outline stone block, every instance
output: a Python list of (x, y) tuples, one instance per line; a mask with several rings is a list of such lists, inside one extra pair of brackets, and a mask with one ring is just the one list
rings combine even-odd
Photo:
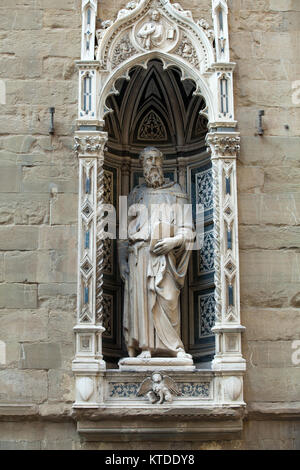
[(299, 158), (298, 153), (299, 153), (300, 139), (299, 137), (290, 137), (264, 136), (263, 141), (253, 136), (246, 136), (242, 135), (241, 140), (241, 152), (238, 160), (244, 165), (255, 165), (266, 168), (267, 167), (273, 169), (275, 167), (279, 168), (283, 166), (292, 167), (298, 167)]
[(40, 5), (43, 10), (47, 9), (64, 10), (74, 10), (76, 15), (77, 6), (75, 1), (74, 3), (74, 0), (65, 0), (63, 4), (62, 4), (60, 0), (39, 0)]
[(54, 79), (61, 80), (75, 79), (77, 77), (77, 73), (75, 65), (73, 59), (68, 59), (61, 57), (45, 57), (43, 61), (43, 73), (49, 75)]
[(50, 297), (65, 296), (73, 296), (77, 294), (77, 284), (75, 283), (53, 283), (49, 284), (39, 284), (38, 289), (39, 299), (42, 300), (46, 299)]
[(291, 167), (282, 167), (278, 168), (272, 168), (265, 169), (264, 176), (264, 193), (273, 193), (277, 194), (281, 192), (283, 187), (285, 192), (289, 192), (294, 194), (299, 192), (300, 190), (298, 182), (300, 175), (300, 168)]
[(252, 192), (259, 193), (263, 189), (264, 185), (264, 170), (261, 168), (249, 166), (245, 167), (238, 166), (237, 172), (238, 184), (238, 192)]
[(261, 341), (276, 341), (281, 340), (290, 341), (297, 339), (295, 332), (300, 331), (300, 312), (298, 308), (267, 308), (247, 307), (243, 306), (241, 312), (242, 324), (246, 327), (246, 331), (244, 335), (245, 342), (254, 340)]
[[(16, 344), (20, 342), (31, 342), (44, 341), (48, 339), (48, 313), (46, 309), (30, 310), (22, 309), (18, 310), (1, 310), (0, 314), (1, 332), (1, 336), (0, 338), (6, 342), (14, 341)], [(19, 345), (18, 347), (18, 356), (19, 354)]]
[(9, 166), (5, 167), (3, 166), (1, 167), (0, 178), (0, 192), (7, 193), (16, 193), (20, 191), (20, 180), (21, 176), (20, 169), (21, 168)]
[(67, 250), (62, 250), (40, 251), (37, 262), (37, 279), (39, 283), (56, 283), (69, 282), (71, 283), (76, 282), (77, 274), (77, 253), (75, 249), (70, 248)]
[(77, 226), (44, 226), (40, 228), (39, 235), (39, 249), (45, 250), (46, 249), (55, 249), (59, 250), (72, 249), (76, 251), (77, 247)]
[(50, 284), (39, 284), (38, 293), (39, 302), (46, 308), (53, 310), (66, 311), (76, 311), (77, 289), (77, 284), (73, 283), (52, 283)]
[(18, 364), (20, 352), (19, 349), (19, 344), (13, 339), (11, 340), (5, 341), (5, 361), (2, 361), (2, 368), (18, 368)]
[(11, 166), (11, 167), (15, 167), (17, 163), (17, 158), (16, 154), (6, 150), (1, 150), (0, 153), (0, 165), (1, 169), (3, 167), (5, 168)]
[(54, 198), (52, 199), (51, 204), (51, 225), (56, 225), (77, 224), (78, 214), (78, 194), (59, 194)]
[(50, 311), (49, 316), (48, 332), (49, 338), (52, 341), (58, 342), (73, 343), (74, 339), (74, 335), (73, 328), (76, 323), (76, 311), (74, 310), (72, 311)]
[(12, 451), (13, 450), (23, 451), (28, 450), (41, 450), (41, 442), (39, 441), (17, 441), (13, 440), (11, 441), (0, 441), (0, 450)]
[(295, 12), (296, 11), (300, 11), (300, 6), (298, 1), (296, 0), (270, 0), (270, 10), (278, 11), (282, 12), (287, 11), (291, 11)]
[[(61, 360), (61, 370), (70, 371), (72, 370), (72, 362), (74, 358), (75, 353), (74, 350), (74, 336), (72, 342), (60, 342)], [(71, 330), (73, 326), (73, 323), (70, 324)]]
[(38, 228), (34, 227), (24, 227), (20, 226), (6, 227), (2, 226), (0, 229), (0, 251), (9, 251), (16, 250), (25, 251), (29, 251), (37, 249), (38, 245)]
[(28, 104), (49, 106), (49, 102), (53, 107), (76, 103), (76, 97), (77, 89), (72, 81), (62, 81), (54, 80), (56, 81), (34, 80), (22, 80), (21, 83), (17, 82), (9, 82), (8, 91), (8, 95), (12, 95), (15, 100), (23, 102), (24, 104)]
[(38, 153), (34, 153), (30, 154), (22, 154), (18, 155), (16, 161), (17, 165), (28, 167), (32, 167), (32, 166), (48, 164), (48, 156), (44, 154)]
[(42, 27), (42, 21), (43, 13), (40, 9), (35, 9), (34, 14), (29, 10), (21, 9), (23, 10), (8, 11), (4, 14), (0, 15), (1, 20), (0, 25), (1, 29), (6, 30), (40, 30)]
[[(251, 442), (256, 442), (257, 449), (262, 438), (266, 441), (272, 442), (277, 444), (278, 449), (281, 441), (287, 441), (294, 438), (294, 424), (293, 422), (274, 420), (265, 420), (261, 421), (257, 420), (249, 420), (245, 426), (244, 431), (244, 438), (246, 443)], [(264, 446), (267, 444), (265, 442)]]
[[(24, 30), (14, 31), (4, 35), (0, 44), (0, 53), (13, 54), (24, 59), (27, 57), (32, 57), (32, 51), (35, 51), (35, 58), (42, 57), (40, 58), (51, 56), (71, 58), (76, 59), (80, 59), (80, 48), (81, 34), (78, 34), (78, 29), (67, 29), (69, 28), (55, 30), (46, 28), (41, 30)], [(25, 48), (23, 44), (30, 44), (31, 48)], [(78, 14), (80, 14), (80, 10), (78, 10)]]
[[(44, 371), (31, 371), (23, 370), (8, 369), (4, 370), (0, 370), (0, 401), (3, 403), (43, 403), (47, 398), (47, 373)], [(15, 434), (15, 438), (17, 441), (17, 434)], [(29, 434), (27, 439), (30, 440)]]
[[(294, 351), (292, 347), (292, 341), (259, 341), (253, 340), (255, 341), (248, 341), (246, 348), (243, 349), (244, 356), (248, 363), (249, 367), (260, 368), (294, 368), (292, 360), (292, 355)], [(294, 372), (291, 369), (291, 374)]]
[(51, 9), (44, 12), (43, 22), (43, 26), (47, 28), (61, 28), (65, 29), (67, 24), (72, 24), (72, 28), (76, 29), (81, 29), (81, 20), (80, 15), (74, 15), (74, 10), (66, 10), (68, 9), (62, 11), (57, 9)]
[(14, 252), (10, 253), (5, 253), (5, 280), (8, 282), (31, 283), (37, 281), (37, 263), (38, 253), (34, 252)]
[(240, 258), (241, 298), (241, 302), (243, 306), (256, 306), (273, 308), (278, 307), (288, 306), (290, 301), (299, 291), (299, 261), (299, 253), (262, 250), (252, 250), (248, 252), (241, 251)]
[(61, 356), (59, 344), (55, 343), (34, 343), (28, 344), (23, 342), (20, 346), (20, 358), (19, 369), (56, 369), (60, 368), (61, 364)]
[(49, 402), (57, 402), (70, 403), (74, 402), (75, 398), (75, 383), (74, 376), (71, 371), (54, 370), (50, 370), (48, 374), (48, 386), (49, 394), (48, 398)]
[[(265, 110), (266, 112), (264, 120), (264, 138), (273, 137), (290, 138), (299, 137), (300, 122), (300, 118), (298, 110), (292, 102), (293, 92), (292, 87), (288, 96), (290, 102), (289, 107), (285, 108), (280, 107), (276, 108), (271, 107)], [(250, 136), (254, 137), (257, 130), (257, 121), (258, 109), (251, 97), (247, 93), (243, 93), (239, 91), (238, 95), (245, 101), (238, 103), (236, 117), (239, 123), (239, 128), (241, 132), (242, 136)], [(289, 130), (286, 129), (285, 125), (289, 125)], [(261, 154), (261, 160), (265, 159), (264, 158), (263, 154)], [(260, 106), (265, 109), (265, 104)], [(255, 137), (259, 142), (259, 137)], [(288, 150), (289, 146), (285, 149)]]
[(75, 193), (77, 190), (77, 178), (74, 170), (71, 166), (65, 167), (52, 166), (42, 165), (44, 166), (23, 167), (22, 177), (22, 189), (24, 192), (35, 193), (49, 193), (54, 189), (60, 193)]
[(239, 223), (247, 225), (260, 225), (269, 224), (281, 226), (286, 225), (294, 226), (300, 223), (300, 194), (279, 193), (281, 194), (239, 194), (238, 198), (239, 210)]
[(7, 149), (9, 151), (16, 153), (29, 153), (33, 146), (36, 141), (36, 138), (30, 135), (26, 135), (22, 136), (15, 135), (13, 136), (2, 137), (1, 142), (3, 146), (3, 148)]
[(4, 254), (0, 254), (0, 282), (3, 282), (4, 278)]
[(61, 439), (57, 440), (49, 441), (47, 440), (42, 443), (42, 450), (55, 450), (55, 451), (59, 450), (66, 451), (73, 450), (73, 440), (71, 439)]
[[(44, 434), (44, 430), (45, 424), (41, 422), (35, 421), (31, 422), (21, 421), (16, 422), (10, 421), (2, 421), (0, 428), (0, 442), (9, 442), (14, 441), (18, 444), (22, 442), (26, 442), (29, 443), (38, 441), (40, 442), (43, 438)], [(40, 372), (34, 371), (34, 374), (40, 374)], [(22, 372), (23, 374), (28, 372)], [(46, 373), (42, 373), (43, 375)]]
[(260, 226), (239, 226), (239, 243), (240, 249), (245, 250), (257, 248), (262, 249), (276, 250), (291, 249), (297, 249), (300, 237), (300, 227), (296, 226), (275, 226), (264, 225)]
[[(0, 224), (10, 224), (14, 223), (18, 225), (37, 225), (49, 222), (50, 204), (49, 205), (50, 194), (45, 194), (33, 195), (15, 194), (13, 198), (9, 194), (0, 193)], [(23, 246), (30, 242), (30, 235), (27, 231), (27, 239), (24, 239)], [(17, 233), (21, 232), (21, 227), (9, 227)], [(8, 249), (24, 249), (17, 244)], [(34, 227), (29, 228), (34, 231)], [(5, 229), (1, 226), (1, 230)]]
[(298, 367), (284, 369), (280, 368), (270, 368), (250, 367), (245, 377), (245, 402), (263, 402), (267, 400), (269, 402), (290, 402), (299, 400), (300, 386), (300, 368)]
[(28, 285), (24, 284), (0, 284), (0, 308), (9, 308), (13, 309), (18, 308), (22, 308), (26, 309), (37, 308), (37, 286), (33, 284)]

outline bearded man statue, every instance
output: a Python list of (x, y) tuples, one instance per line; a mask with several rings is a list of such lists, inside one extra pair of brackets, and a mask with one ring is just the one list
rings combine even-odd
[[(119, 243), (119, 260), (121, 277), (125, 284), (124, 309), (124, 334), (129, 356), (148, 361), (153, 357), (174, 357), (188, 364), (193, 364), (191, 355), (186, 353), (180, 335), (180, 291), (183, 287), (190, 256), (190, 250), (194, 237), (192, 217), (186, 217), (185, 208), (190, 208), (188, 197), (182, 190), (179, 184), (173, 182), (165, 183), (163, 173), (163, 155), (156, 147), (147, 147), (139, 154), (143, 169), (145, 183), (134, 188), (128, 197), (128, 239)], [(119, 364), (126, 364), (126, 357)]]

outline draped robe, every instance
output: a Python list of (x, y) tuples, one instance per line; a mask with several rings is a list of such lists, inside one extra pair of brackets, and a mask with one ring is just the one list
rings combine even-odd
[[(190, 252), (187, 248), (193, 237), (192, 220), (184, 220), (182, 209), (184, 205), (189, 203), (188, 198), (177, 183), (169, 183), (155, 189), (144, 184), (133, 189), (129, 197), (129, 222), (127, 246), (127, 255), (129, 270), (129, 275), (125, 283), (124, 314), (124, 333), (127, 347), (137, 350), (150, 350), (152, 355), (175, 356), (180, 349), (184, 349), (180, 336), (180, 291), (183, 286), (189, 262)], [(155, 255), (152, 250), (159, 238), (174, 236), (181, 236), (180, 245), (165, 255)], [(148, 214), (139, 210), (135, 204), (141, 204), (148, 209)]]

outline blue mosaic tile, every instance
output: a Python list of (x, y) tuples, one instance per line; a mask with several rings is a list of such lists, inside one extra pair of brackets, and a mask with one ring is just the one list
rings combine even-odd
[(191, 384), (187, 383), (183, 383), (179, 384), (179, 389), (182, 395), (180, 396), (185, 397), (198, 397), (209, 398), (210, 394), (210, 384), (208, 383), (195, 383)]
[(110, 389), (110, 393), (109, 397), (112, 398), (120, 397), (121, 398), (133, 398), (137, 396), (137, 392), (139, 388), (140, 384), (136, 383), (109, 383)]

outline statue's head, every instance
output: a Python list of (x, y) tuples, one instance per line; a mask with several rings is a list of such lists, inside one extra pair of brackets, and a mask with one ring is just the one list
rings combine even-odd
[(162, 381), (162, 375), (159, 373), (153, 373), (152, 376), (152, 381), (156, 383), (158, 383)]
[(158, 21), (160, 18), (160, 12), (158, 10), (154, 9), (151, 11), (150, 12), (150, 16), (153, 21)]
[(153, 187), (158, 187), (162, 186), (164, 182), (163, 169), (163, 155), (161, 151), (155, 147), (145, 147), (140, 154), (140, 160), (142, 164), (143, 168), (144, 177), (147, 185)]

